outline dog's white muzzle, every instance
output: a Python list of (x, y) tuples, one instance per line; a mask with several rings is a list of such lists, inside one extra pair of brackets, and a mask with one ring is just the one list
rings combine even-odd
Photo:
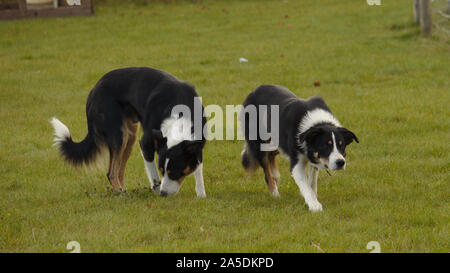
[(169, 175), (165, 174), (162, 180), (160, 190), (160, 195), (164, 197), (170, 195), (172, 195), (177, 194), (181, 186), (179, 182), (175, 180), (171, 180), (168, 176)]

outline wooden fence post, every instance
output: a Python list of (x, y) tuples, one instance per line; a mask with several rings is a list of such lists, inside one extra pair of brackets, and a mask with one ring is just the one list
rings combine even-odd
[(430, 1), (428, 0), (420, 0), (420, 22), (422, 33), (425, 36), (431, 36), (432, 30), (432, 23), (431, 12)]
[(413, 4), (414, 18), (415, 23), (418, 25), (420, 24), (420, 0), (413, 0)]

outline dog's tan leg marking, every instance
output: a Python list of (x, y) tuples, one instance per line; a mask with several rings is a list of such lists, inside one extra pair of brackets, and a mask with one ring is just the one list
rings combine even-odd
[[(125, 168), (126, 160), (124, 165), (123, 163), (125, 151), (128, 145), (129, 135), (127, 123), (127, 119), (123, 123), (121, 130), (122, 130), (122, 145), (118, 150), (110, 148), (110, 157), (109, 168), (107, 176), (111, 184), (114, 191), (124, 191), (123, 178), (123, 173), (121, 169), (123, 164), (123, 169)], [(128, 153), (128, 157), (125, 159), (128, 159), (129, 155)]]
[(110, 151), (110, 155), (109, 168), (107, 175), (108, 179), (111, 184), (114, 191), (120, 191), (121, 189), (120, 183), (118, 175), (119, 174), (120, 158), (121, 156), (120, 151)]
[(269, 156), (269, 159), (271, 170), (272, 175), (275, 180), (278, 186), (280, 182), (280, 174), (277, 167), (276, 156), (280, 153), (277, 151), (274, 152), (270, 152), (268, 156)]
[(128, 121), (125, 121), (122, 130), (124, 136), (123, 139), (122, 152), (122, 156), (120, 161), (119, 172), (118, 176), (120, 184), (122, 190), (125, 190), (124, 181), (124, 175), (126, 167), (127, 162), (132, 152), (135, 143), (137, 138), (138, 123), (134, 123), (130, 120), (126, 120)]
[(277, 187), (277, 183), (272, 173), (272, 165), (269, 159), (269, 153), (266, 153), (266, 154), (263, 160), (263, 166), (262, 166), (264, 171), (266, 183), (267, 183), (269, 191), (273, 196), (278, 197), (279, 197), (278, 189)]

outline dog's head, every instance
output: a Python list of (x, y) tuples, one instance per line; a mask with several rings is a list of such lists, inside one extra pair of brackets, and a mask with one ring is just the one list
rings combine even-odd
[(201, 140), (184, 140), (172, 146), (167, 144), (168, 140), (166, 136), (165, 138), (160, 130), (153, 130), (153, 137), (155, 141), (155, 146), (158, 156), (158, 167), (162, 177), (160, 192), (160, 196), (164, 196), (176, 194), (179, 190), (185, 177), (193, 172), (199, 164), (201, 160), (203, 147), (205, 143)]
[(319, 124), (308, 129), (299, 136), (300, 147), (306, 152), (308, 160), (312, 163), (312, 165), (320, 169), (344, 170), (346, 165), (346, 159), (345, 161), (346, 151), (345, 153), (346, 146), (350, 144), (354, 140), (358, 143), (360, 142), (354, 133), (347, 129), (342, 127), (336, 127), (330, 124)]

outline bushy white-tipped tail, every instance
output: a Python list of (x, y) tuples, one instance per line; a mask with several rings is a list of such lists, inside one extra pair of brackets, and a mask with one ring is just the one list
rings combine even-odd
[[(54, 145), (56, 145), (61, 154), (65, 160), (74, 165), (79, 166), (84, 164), (87, 165), (94, 162), (101, 150), (98, 145), (94, 135), (89, 129), (86, 136), (81, 142), (77, 143), (73, 142), (68, 127), (56, 118), (54, 116), (50, 121), (54, 129)], [(98, 143), (101, 145), (101, 142)]]
[(54, 129), (54, 137), (55, 135), (54, 141), (54, 145), (59, 145), (71, 136), (68, 127), (59, 120), (57, 118), (53, 117), (50, 121)]

